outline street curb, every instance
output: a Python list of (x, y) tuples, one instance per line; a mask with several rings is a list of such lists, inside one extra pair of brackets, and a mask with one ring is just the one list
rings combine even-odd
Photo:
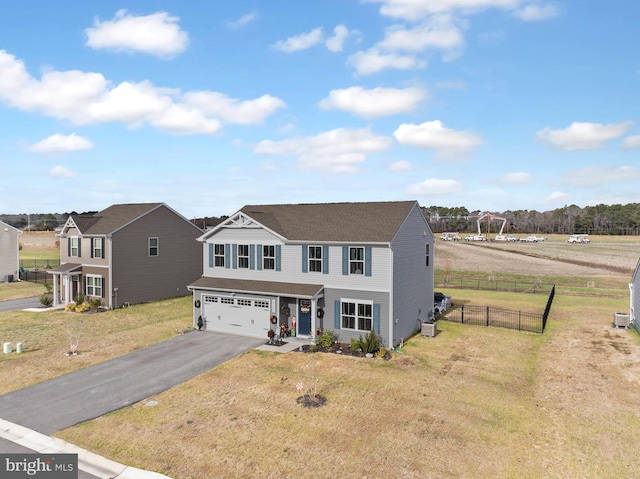
[(27, 428), (0, 418), (0, 437), (13, 442), (41, 454), (48, 454), (65, 453), (78, 455), (78, 468), (102, 479), (171, 479), (170, 477), (156, 472), (148, 471), (127, 466), (105, 458), (60, 439), (42, 434)]

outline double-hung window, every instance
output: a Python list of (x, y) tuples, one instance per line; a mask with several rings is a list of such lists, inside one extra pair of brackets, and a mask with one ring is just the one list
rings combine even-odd
[(249, 268), (249, 245), (237, 245), (238, 263), (238, 268), (247, 269)]
[(214, 266), (217, 267), (225, 267), (225, 245), (223, 244), (215, 244), (214, 247)]
[(349, 268), (350, 274), (355, 274), (360, 275), (364, 274), (365, 255), (363, 247), (349, 247)]
[(79, 250), (80, 252), (79, 241), (80, 241), (79, 237), (71, 237), (70, 239), (69, 254), (72, 257), (79, 257)]
[(103, 285), (103, 279), (101, 276), (93, 275), (86, 275), (86, 295), (96, 297), (102, 297)]
[(263, 245), (263, 266), (262, 264), (264, 270), (275, 270), (275, 245)]
[(372, 304), (370, 303), (353, 302), (349, 301), (343, 301), (341, 307), (341, 325), (342, 329), (349, 329), (361, 331), (371, 331), (373, 327), (373, 321)]
[(149, 256), (158, 256), (159, 254), (159, 239), (156, 237), (150, 237), (148, 240), (148, 246)]
[(311, 272), (322, 272), (322, 246), (308, 246), (308, 270)]
[(430, 245), (428, 244), (426, 244), (425, 252), (426, 260), (426, 267), (429, 267), (430, 263)]
[(103, 238), (93, 238), (93, 249), (92, 253), (94, 258), (103, 258)]

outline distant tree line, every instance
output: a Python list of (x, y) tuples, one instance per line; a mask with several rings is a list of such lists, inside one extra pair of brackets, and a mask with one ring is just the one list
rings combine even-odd
[[(498, 217), (507, 219), (503, 233), (554, 234), (640, 235), (640, 203), (589, 206), (582, 208), (574, 205), (543, 212), (539, 212), (535, 210), (521, 210), (498, 212), (488, 212)], [(452, 207), (431, 206), (422, 208), (426, 218), (434, 232), (454, 231), (461, 232), (477, 231), (477, 220), (487, 212), (479, 210), (470, 211), (464, 207)], [(502, 221), (482, 221), (481, 226), (482, 232), (497, 233), (502, 225)]]

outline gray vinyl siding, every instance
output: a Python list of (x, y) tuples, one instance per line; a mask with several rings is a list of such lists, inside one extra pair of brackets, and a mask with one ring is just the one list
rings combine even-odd
[(1, 227), (0, 232), (0, 280), (5, 281), (7, 275), (12, 275), (15, 281), (17, 281), (19, 277), (18, 273), (19, 261), (19, 249), (18, 232), (14, 227), (7, 226), (3, 223), (0, 223)]
[(630, 319), (634, 327), (640, 332), (640, 260), (639, 260), (634, 273), (632, 280), (630, 284)]
[[(394, 345), (398, 345), (401, 339), (405, 340), (414, 334), (421, 327), (421, 323), (428, 319), (429, 313), (433, 308), (434, 278), (433, 268), (434, 260), (434, 237), (417, 205), (410, 213), (392, 242), (393, 258), (393, 305), (394, 311), (393, 315), (397, 322), (395, 326)], [(428, 268), (426, 264), (425, 245), (430, 244), (430, 260)]]
[(388, 293), (345, 289), (335, 289), (325, 288), (324, 293), (324, 315), (322, 319), (318, 319), (318, 326), (324, 329), (333, 330), (338, 341), (349, 343), (352, 338), (356, 339), (366, 334), (366, 332), (335, 328), (335, 310), (334, 303), (343, 299), (370, 301), (380, 305), (380, 335), (385, 346), (389, 346), (389, 312), (390, 304), (389, 300), (390, 296)]
[[(134, 304), (187, 295), (187, 286), (202, 275), (202, 245), (196, 240), (202, 233), (187, 221), (164, 206), (147, 214), (114, 233), (112, 239), (112, 282), (109, 293), (113, 296), (113, 288), (118, 288), (117, 303), (112, 306), (117, 308), (125, 303)], [(158, 237), (158, 256), (149, 256), (148, 238)]]

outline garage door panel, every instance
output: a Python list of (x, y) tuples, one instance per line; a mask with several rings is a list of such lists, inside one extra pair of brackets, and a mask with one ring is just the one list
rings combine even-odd
[(221, 296), (205, 295), (203, 299), (205, 320), (207, 329), (219, 332), (236, 334), (261, 338), (266, 338), (270, 326), (269, 321), (270, 314), (269, 301), (253, 298), (233, 298)]

